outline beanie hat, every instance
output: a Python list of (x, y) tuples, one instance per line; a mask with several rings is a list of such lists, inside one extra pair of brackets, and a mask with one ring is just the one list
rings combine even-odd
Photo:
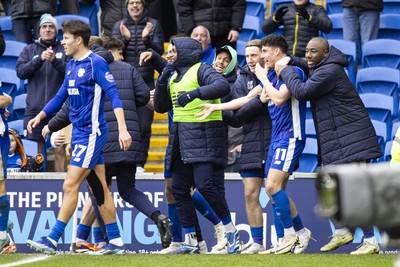
[[(126, 5), (127, 7), (130, 0), (126, 0)], [(145, 0), (141, 0), (142, 4), (145, 5)]]
[(54, 17), (47, 13), (46, 13), (42, 15), (40, 19), (39, 26), (40, 28), (43, 24), (48, 23), (50, 23), (54, 25), (56, 29), (57, 32), (58, 30), (58, 25), (57, 21)]

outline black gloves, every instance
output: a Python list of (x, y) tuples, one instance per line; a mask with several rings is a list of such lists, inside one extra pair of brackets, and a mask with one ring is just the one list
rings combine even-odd
[(199, 98), (200, 94), (199, 89), (196, 89), (180, 94), (178, 98), (178, 102), (181, 107), (185, 107), (188, 103), (192, 102), (194, 99)]
[(168, 63), (164, 68), (161, 74), (158, 78), (158, 82), (162, 84), (166, 84), (167, 83), (169, 78), (171, 74), (171, 73), (175, 71), (175, 65), (172, 63)]
[(274, 17), (275, 20), (278, 21), (279, 21), (288, 10), (288, 6), (286, 5), (280, 5), (276, 11)]
[(296, 12), (299, 16), (303, 17), (306, 21), (309, 21), (310, 17), (310, 16), (306, 9), (305, 5), (298, 5), (300, 6), (296, 6)]

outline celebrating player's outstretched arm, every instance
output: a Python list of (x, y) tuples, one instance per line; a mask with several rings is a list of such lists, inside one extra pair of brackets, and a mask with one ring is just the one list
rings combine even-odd
[(214, 111), (223, 110), (235, 110), (239, 109), (247, 103), (256, 96), (260, 94), (262, 90), (262, 86), (258, 85), (248, 93), (248, 95), (235, 99), (225, 103), (215, 104), (202, 104), (199, 106), (205, 108), (194, 116), (199, 116), (198, 120), (203, 120), (210, 116)]

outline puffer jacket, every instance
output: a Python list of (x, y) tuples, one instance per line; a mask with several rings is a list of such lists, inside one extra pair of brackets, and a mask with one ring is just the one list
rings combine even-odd
[(382, 152), (378, 143), (375, 131), (364, 105), (357, 92), (343, 69), (348, 65), (347, 57), (340, 51), (331, 45), (329, 53), (316, 67), (310, 70), (309, 78), (306, 83), (303, 83), (292, 67), (285, 67), (280, 74), (292, 95), (299, 100), (310, 101), (317, 136), (319, 161), (321, 165), (338, 164), (365, 161), (378, 158), (382, 156)]
[[(120, 98), (123, 104), (125, 119), (128, 131), (132, 138), (132, 144), (128, 151), (124, 151), (120, 149), (119, 140), (118, 124), (114, 114), (111, 102), (107, 97), (105, 98), (104, 109), (105, 117), (108, 124), (108, 137), (105, 145), (103, 151), (106, 164), (122, 163), (132, 163), (141, 162), (144, 156), (140, 149), (140, 130), (136, 108), (147, 104), (149, 100), (149, 90), (138, 71), (128, 63), (118, 61), (114, 61), (112, 54), (101, 47), (97, 45), (92, 45), (90, 49), (95, 53), (103, 57), (109, 64), (110, 70), (114, 77)], [(69, 102), (67, 100), (63, 107), (49, 123), (49, 129), (54, 132), (59, 130), (66, 126), (70, 123), (68, 116), (69, 112)]]
[[(211, 162), (217, 166), (222, 167), (226, 165), (227, 157), (227, 139), (223, 121), (196, 122), (191, 123), (181, 122), (174, 122), (171, 127), (169, 139), (167, 169), (170, 169), (179, 153), (184, 163)], [(197, 77), (199, 85), (200, 99), (204, 100), (220, 98), (228, 94), (230, 90), (227, 80), (218, 73), (209, 65), (204, 63), (199, 68)], [(201, 46), (199, 42), (191, 38), (177, 38), (172, 40), (176, 48), (178, 54), (178, 58), (174, 63), (177, 74), (175, 81), (180, 81), (189, 68), (198, 63), (202, 52)], [(164, 113), (173, 108), (168, 85), (157, 81), (154, 99), (154, 105), (157, 112)]]
[[(39, 40), (32, 44), (25, 46), (17, 61), (16, 66), (17, 75), (21, 80), (28, 79), (27, 90), (27, 106), (25, 110), (25, 114), (30, 115), (36, 115), (41, 111), (48, 101), (54, 97), (58, 91), (64, 79), (66, 65), (70, 58), (65, 55), (63, 46), (57, 38), (52, 44), (46, 44), (39, 39)], [(43, 61), (41, 55), (50, 45), (55, 53), (55, 60), (51, 62), (47, 60)]]
[(10, 13), (13, 21), (15, 19), (26, 18), (36, 18), (41, 16), (42, 14), (47, 13), (51, 13), (51, 4), (52, 0), (15, 0), (11, 1), (11, 9)]
[(347, 8), (354, 8), (358, 11), (369, 11), (367, 10), (382, 11), (383, 9), (383, 0), (343, 0), (342, 3), (342, 7)]
[[(241, 108), (235, 112), (235, 117), (243, 123), (243, 133), (242, 150), (240, 160), (240, 171), (255, 169), (259, 169), (263, 167), (269, 147), (272, 129), (271, 119), (270, 118), (267, 107), (260, 101), (259, 97), (255, 97)], [(240, 69), (240, 74), (234, 86), (234, 98), (238, 98), (247, 95), (249, 91), (253, 89), (259, 83), (257, 77), (246, 66)]]
[[(145, 62), (141, 65), (139, 65), (140, 54), (150, 48), (152, 49), (161, 55), (164, 51), (164, 47), (163, 45), (164, 39), (161, 24), (155, 19), (148, 17), (145, 10), (141, 19), (136, 23), (132, 20), (126, 10), (125, 14), (125, 18), (115, 23), (112, 34), (119, 39), (124, 42), (125, 46), (124, 53), (124, 61), (134, 66), (141, 74), (146, 83), (151, 83), (154, 79), (154, 68), (149, 62)], [(153, 24), (153, 28), (148, 39), (144, 41), (141, 36), (143, 31), (146, 26), (147, 20)], [(121, 34), (119, 29), (122, 21), (131, 33), (131, 39), (127, 41)]]
[(312, 17), (308, 22), (302, 17), (296, 14), (296, 7), (294, 3), (286, 5), (288, 6), (288, 10), (280, 20), (277, 23), (272, 16), (268, 17), (262, 24), (262, 30), (265, 34), (269, 34), (275, 30), (280, 26), (283, 25), (284, 35), (285, 39), (288, 44), (289, 48), (287, 52), (290, 55), (294, 55), (298, 57), (305, 57), (305, 49), (309, 41), (314, 37), (319, 36), (319, 30), (325, 33), (329, 33), (332, 29), (332, 23), (323, 7), (309, 2), (306, 6), (307, 11)]
[(189, 0), (180, 0), (178, 3), (178, 12), (183, 32), (188, 35), (190, 35), (192, 31), (196, 26), (201, 25), (205, 26), (209, 31), (212, 36), (221, 36), (226, 35), (233, 29), (239, 31), (241, 31), (245, 15), (246, 7), (246, 1), (244, 0)]

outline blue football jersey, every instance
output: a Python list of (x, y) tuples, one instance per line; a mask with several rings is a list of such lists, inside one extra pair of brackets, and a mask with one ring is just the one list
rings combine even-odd
[(59, 110), (68, 96), (70, 103), (70, 113), (69, 117), (74, 127), (78, 128), (82, 131), (89, 133), (96, 133), (101, 128), (107, 127), (106, 121), (104, 115), (104, 98), (106, 93), (111, 101), (114, 109), (122, 106), (114, 80), (113, 76), (109, 69), (108, 63), (101, 57), (91, 52), (79, 60), (71, 59), (66, 68), (64, 81), (57, 94), (45, 107), (43, 110), (46, 114), (52, 114)]
[[(280, 106), (276, 106), (270, 99), (268, 102), (268, 108), (272, 122), (272, 131), (271, 142), (275, 142), (281, 140), (281, 139), (296, 138), (299, 140), (305, 140), (305, 128), (306, 106), (306, 101), (300, 101), (291, 96), (287, 101)], [(276, 74), (267, 74), (273, 86), (278, 90), (285, 82), (281, 79), (277, 79)], [(305, 74), (299, 67), (293, 67), (298, 74), (304, 82), (308, 79)]]

